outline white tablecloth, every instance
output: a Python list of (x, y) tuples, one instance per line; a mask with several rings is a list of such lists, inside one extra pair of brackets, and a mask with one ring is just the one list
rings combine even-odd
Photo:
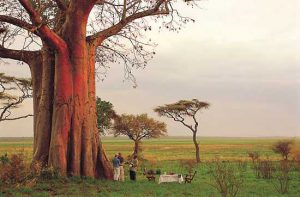
[(165, 182), (177, 182), (182, 183), (184, 180), (182, 176), (182, 175), (175, 174), (173, 175), (160, 175), (159, 180), (158, 184), (159, 182), (159, 184)]

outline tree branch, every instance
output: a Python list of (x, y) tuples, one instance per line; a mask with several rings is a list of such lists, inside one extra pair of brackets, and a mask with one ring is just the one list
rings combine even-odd
[(148, 16), (161, 15), (165, 14), (169, 14), (169, 10), (168, 9), (164, 10), (159, 10), (159, 7), (166, 1), (164, 0), (158, 0), (155, 6), (151, 9), (135, 13), (127, 17), (123, 18), (122, 18), (120, 22), (106, 29), (96, 33), (93, 35), (87, 37), (87, 41), (91, 42), (95, 45), (97, 45), (97, 46), (101, 44), (103, 40), (111, 36), (116, 34), (120, 31), (121, 31), (123, 27), (124, 27), (129, 23), (137, 19), (139, 19)]
[(0, 57), (3, 58), (7, 58), (16, 60), (26, 62), (28, 65), (30, 62), (34, 57), (35, 56), (39, 54), (39, 51), (34, 51), (16, 50), (10, 49), (4, 48), (4, 47), (0, 45)]
[(36, 25), (37, 29), (40, 34), (40, 37), (46, 42), (52, 45), (57, 51), (64, 52), (67, 50), (67, 46), (64, 40), (61, 38), (54, 32), (45, 24), (43, 22), (40, 16), (40, 15), (34, 8), (29, 0), (18, 0), (28, 13), (34, 25)]
[(2, 121), (12, 120), (16, 120), (25, 118), (33, 116), (32, 114), (28, 114), (28, 115), (21, 116), (13, 118), (6, 118), (0, 119), (0, 123)]
[(38, 32), (36, 30), (36, 26), (33, 25), (21, 20), (10, 16), (4, 15), (0, 15), (0, 20), (1, 22), (5, 22), (16, 26), (26, 30), (39, 36)]

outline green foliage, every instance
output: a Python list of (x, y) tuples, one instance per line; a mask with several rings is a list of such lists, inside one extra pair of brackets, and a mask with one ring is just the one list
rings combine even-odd
[(106, 131), (111, 128), (112, 124), (112, 120), (116, 117), (116, 114), (114, 110), (113, 109), (113, 104), (107, 101), (101, 100), (101, 98), (97, 97), (96, 100), (97, 119), (98, 130), (101, 134), (105, 134), (105, 130)]
[(7, 153), (5, 153), (5, 154), (0, 156), (0, 159), (1, 165), (4, 165), (8, 163), (9, 161), (9, 159)]
[(197, 99), (194, 99), (190, 100), (181, 100), (177, 102), (170, 104), (166, 104), (163, 106), (159, 106), (154, 109), (154, 111), (158, 113), (161, 116), (165, 116), (171, 118), (179, 118), (185, 116), (194, 116), (200, 109), (204, 108), (208, 108), (210, 105), (210, 104), (206, 102), (202, 102)]

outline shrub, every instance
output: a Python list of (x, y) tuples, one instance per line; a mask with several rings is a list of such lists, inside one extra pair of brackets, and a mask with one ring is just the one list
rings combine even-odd
[(210, 185), (217, 189), (220, 193), (222, 197), (235, 197), (239, 191), (244, 181), (244, 165), (236, 165), (232, 163), (228, 162), (223, 162), (219, 160), (215, 160), (209, 167), (209, 173), (211, 176), (211, 181)]
[(31, 174), (32, 178), (36, 178), (46, 180), (59, 178), (59, 173), (58, 169), (53, 168), (46, 165), (44, 165), (40, 162), (36, 162), (31, 165)]
[(274, 186), (274, 187), (278, 193), (282, 194), (286, 194), (288, 193), (290, 178), (291, 166), (290, 162), (286, 161), (281, 161), (279, 165), (276, 166), (276, 172), (274, 178), (272, 182)]
[(251, 158), (252, 162), (253, 163), (257, 161), (258, 159), (259, 161), (260, 154), (258, 152), (254, 151), (252, 152), (248, 152), (248, 157)]
[(27, 174), (26, 171), (26, 166), (24, 160), (24, 156), (21, 154), (13, 154), (9, 159), (9, 161), (5, 163), (2, 163), (0, 167), (1, 168), (0, 172), (0, 176), (1, 182), (5, 183), (6, 184), (14, 184), (23, 182), (26, 178)]
[(5, 154), (0, 156), (0, 161), (2, 165), (6, 164), (10, 161), (9, 160), (7, 153), (5, 153)]
[(283, 160), (288, 160), (288, 156), (290, 155), (292, 148), (293, 143), (294, 145), (294, 141), (290, 140), (282, 140), (284, 141), (279, 141), (277, 142), (272, 146), (272, 150), (276, 153), (280, 154), (282, 156)]
[(270, 179), (271, 179), (274, 171), (274, 167), (273, 162), (268, 159), (264, 160), (258, 160), (258, 161), (254, 163), (254, 171), (257, 178)]
[(161, 174), (161, 170), (159, 169), (157, 169), (156, 172), (157, 175), (160, 175)]

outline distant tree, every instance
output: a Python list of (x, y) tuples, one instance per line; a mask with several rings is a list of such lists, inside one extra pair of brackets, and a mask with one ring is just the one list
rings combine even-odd
[(112, 120), (116, 117), (116, 113), (113, 108), (113, 104), (108, 101), (102, 100), (100, 99), (102, 98), (97, 97), (96, 100), (97, 118), (97, 122), (98, 130), (101, 134), (105, 134), (105, 130), (106, 131), (111, 128), (112, 124)]
[(12, 110), (19, 107), (23, 101), (27, 98), (31, 98), (32, 96), (32, 86), (31, 79), (13, 77), (5, 75), (4, 73), (0, 73), (0, 123), (1, 121), (10, 120), (15, 120), (29, 117), (34, 115), (30, 114), (17, 116), (12, 116)]
[[(175, 121), (182, 123), (183, 125), (191, 130), (193, 134), (193, 141), (195, 146), (196, 152), (196, 161), (200, 163), (199, 146), (199, 145), (197, 141), (198, 121), (197, 122), (196, 116), (197, 112), (204, 108), (207, 109), (209, 106), (209, 104), (205, 102), (202, 102), (197, 99), (194, 99), (190, 100), (181, 100), (175, 103), (169, 104), (167, 104), (163, 106), (159, 106), (153, 110), (156, 112), (161, 116), (165, 116), (166, 117), (171, 118)], [(185, 118), (193, 119), (192, 120), (193, 124), (189, 124)]]
[(128, 138), (134, 141), (134, 150), (133, 154), (134, 154), (138, 155), (139, 151), (139, 146), (142, 139), (147, 138), (159, 138), (160, 136), (164, 136), (167, 134), (166, 125), (164, 122), (162, 122), (152, 119), (154, 118), (149, 118), (147, 114), (133, 115), (122, 114), (122, 115), (117, 118), (116, 119), (113, 128), (114, 136), (124, 135), (130, 137)]
[(294, 141), (290, 140), (282, 140), (277, 142), (272, 146), (272, 150), (276, 153), (280, 154), (282, 156), (283, 160), (288, 160), (288, 156), (290, 155), (292, 148), (293, 143), (294, 145)]
[(248, 152), (248, 157), (251, 158), (252, 162), (253, 163), (258, 160), (259, 160), (260, 155), (259, 152), (255, 151), (250, 151), (252, 152)]

